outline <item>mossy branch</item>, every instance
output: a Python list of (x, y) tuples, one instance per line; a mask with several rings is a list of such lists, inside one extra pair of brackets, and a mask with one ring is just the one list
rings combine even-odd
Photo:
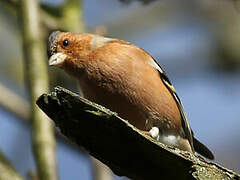
[(238, 174), (232, 171), (222, 167), (216, 164), (207, 162), (201, 158), (188, 152), (173, 148), (160, 143), (145, 135), (139, 130), (121, 118), (115, 113), (101, 106), (87, 100), (61, 87), (57, 87), (49, 94), (43, 94), (37, 101), (38, 106), (51, 118), (60, 129), (63, 134), (80, 146), (82, 146), (92, 155), (110, 167), (114, 173), (120, 176), (126, 176), (135, 179), (182, 179), (229, 179), (240, 178)]

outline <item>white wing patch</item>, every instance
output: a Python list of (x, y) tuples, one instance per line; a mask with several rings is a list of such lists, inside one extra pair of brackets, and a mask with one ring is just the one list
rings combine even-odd
[[(161, 67), (154, 61), (152, 57), (151, 58), (148, 62), (149, 64), (160, 72), (160, 74), (165, 74), (165, 73)], [(173, 92), (176, 92), (175, 88), (168, 82), (166, 80), (165, 83)]]
[(154, 61), (152, 57), (151, 57), (149, 61), (148, 62), (151, 66), (158, 70), (160, 73), (164, 73), (164, 72), (160, 66)]

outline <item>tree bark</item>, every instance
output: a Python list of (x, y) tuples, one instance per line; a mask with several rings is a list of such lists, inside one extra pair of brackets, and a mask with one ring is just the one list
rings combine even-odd
[(54, 121), (64, 135), (77, 144), (84, 147), (89, 153), (110, 167), (114, 173), (120, 176), (126, 176), (133, 179), (139, 179), (143, 180), (154, 179), (201, 179), (239, 179), (240, 177), (237, 173), (210, 162), (205, 161), (204, 159), (188, 152), (179, 150), (179, 149), (167, 146), (152, 139), (130, 124), (125, 120), (121, 119), (117, 114), (101, 106), (87, 100), (61, 87), (57, 87), (49, 94), (43, 94), (37, 101), (38, 106)]

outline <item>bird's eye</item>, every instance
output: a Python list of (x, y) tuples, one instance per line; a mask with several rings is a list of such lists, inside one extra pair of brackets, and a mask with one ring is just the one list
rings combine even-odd
[(62, 43), (64, 47), (67, 47), (69, 45), (69, 41), (66, 39), (65, 41), (64, 39)]

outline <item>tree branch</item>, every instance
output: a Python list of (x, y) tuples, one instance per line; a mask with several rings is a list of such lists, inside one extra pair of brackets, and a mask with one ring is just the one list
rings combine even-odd
[[(58, 21), (58, 16), (59, 8), (50, 8), (49, 6), (42, 4), (41, 7), (43, 7), (39, 10), (42, 18), (41, 17), (41, 21), (47, 28), (54, 29), (58, 29), (60, 25), (60, 23)], [(0, 3), (4, 5), (13, 15), (17, 15), (17, 12), (20, 7), (19, 2), (19, 0), (0, 0)]]
[(45, 59), (46, 55), (46, 48), (43, 43), (42, 35), (40, 30), (38, 8), (38, 4), (37, 0), (19, 0), (20, 9), (19, 14), (21, 25), (23, 45), (24, 59), (24, 70), (26, 82), (27, 83), (31, 101), (31, 117), (33, 130), (32, 137), (33, 151), (37, 166), (38, 176), (40, 180), (57, 180), (58, 178), (56, 165), (55, 142), (53, 129), (50, 121), (47, 121), (47, 117), (39, 110), (35, 104), (37, 97), (43, 92), (48, 90), (48, 76), (46, 63)]
[(27, 122), (30, 118), (30, 106), (28, 102), (23, 98), (15, 93), (10, 89), (4, 86), (0, 83), (0, 106), (4, 108), (8, 111), (9, 111), (21, 119)]
[[(78, 32), (84, 32), (85, 27), (83, 23), (82, 8), (82, 0), (69, 0), (59, 6), (55, 7), (50, 6), (44, 3), (40, 4), (41, 8), (39, 10), (41, 17), (40, 21), (42, 22), (44, 26), (51, 30), (55, 29), (60, 29), (65, 31)], [(19, 0), (0, 0), (0, 4), (1, 3), (7, 7), (14, 15), (15, 13), (19, 8), (20, 7)]]
[(93, 157), (91, 156), (89, 156), (92, 163), (93, 179), (94, 180), (111, 180), (115, 179), (113, 178), (113, 174), (111, 170), (104, 164)]
[(114, 173), (120, 176), (126, 176), (135, 179), (155, 179), (160, 177), (164, 179), (217, 179), (240, 178), (238, 174), (232, 171), (222, 167), (216, 164), (207, 162), (201, 158), (188, 152), (180, 150), (176, 148), (169, 147), (145, 135), (139, 130), (131, 125), (126, 121), (117, 116), (117, 114), (101, 106), (87, 100), (61, 87), (57, 87), (49, 94), (43, 94), (37, 101), (38, 106), (51, 118), (60, 129), (62, 133), (78, 145), (82, 146), (92, 155), (110, 167)]
[[(6, 87), (2, 84), (0, 82), (0, 107), (4, 108), (7, 111), (11, 113), (18, 118), (24, 123), (28, 125), (30, 125), (31, 121), (31, 117), (30, 119), (31, 114), (31, 110), (30, 103), (19, 95), (14, 92), (10, 89)], [(67, 140), (65, 136), (62, 135), (59, 131), (55, 130), (55, 135), (58, 139), (59, 140), (73, 148), (74, 148), (80, 151), (79, 152), (83, 153), (82, 149), (81, 149), (74, 144), (68, 140)]]
[(23, 180), (23, 179), (16, 171), (12, 165), (3, 154), (0, 150), (0, 180)]
[(143, 4), (147, 4), (152, 2), (156, 0), (120, 0), (121, 2), (126, 3), (130, 3), (134, 1), (139, 1), (143, 3)]
[(83, 19), (83, 15), (82, 0), (68, 0), (61, 8), (62, 15), (60, 21), (61, 26), (59, 28), (63, 30), (72, 32), (77, 33), (81, 33), (85, 32), (85, 28)]

